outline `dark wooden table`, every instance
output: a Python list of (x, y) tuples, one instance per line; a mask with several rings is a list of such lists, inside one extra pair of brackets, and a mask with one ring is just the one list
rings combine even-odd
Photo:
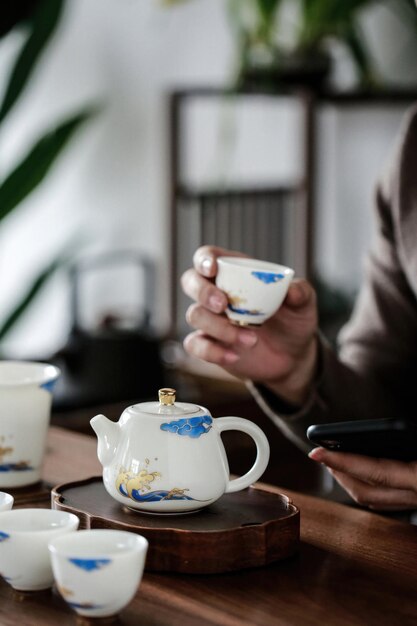
[[(337, 626), (341, 625), (382, 626), (417, 624), (417, 527), (359, 509), (297, 493), (286, 491), (301, 511), (301, 546), (297, 556), (264, 568), (220, 575), (189, 575), (145, 573), (142, 583), (134, 600), (121, 614), (115, 623), (128, 626), (220, 626), (315, 625)], [(75, 480), (100, 473), (95, 438), (51, 427), (44, 473), (45, 480), (51, 484)], [(29, 594), (17, 594), (4, 582), (0, 580), (0, 626), (62, 626), (81, 623), (54, 591)]]

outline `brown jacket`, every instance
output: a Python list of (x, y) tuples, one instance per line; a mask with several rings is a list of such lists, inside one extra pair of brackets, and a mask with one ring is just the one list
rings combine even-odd
[(376, 192), (376, 224), (374, 236), (364, 271), (364, 281), (351, 320), (340, 334), (338, 356), (322, 339), (320, 374), (309, 400), (300, 411), (290, 412), (276, 397), (259, 387), (249, 385), (257, 401), (281, 430), (301, 447), (309, 448), (305, 433), (307, 426), (314, 423), (360, 419), (406, 416), (417, 419), (417, 104), (406, 117), (391, 166), (378, 185)]

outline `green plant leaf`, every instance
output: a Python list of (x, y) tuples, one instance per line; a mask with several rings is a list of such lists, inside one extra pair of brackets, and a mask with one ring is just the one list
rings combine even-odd
[(343, 32), (350, 27), (359, 11), (373, 4), (375, 4), (376, 0), (351, 0), (343, 2), (335, 2), (332, 0), (302, 0), (302, 15), (301, 40), (302, 46), (306, 48), (317, 46), (321, 39), (327, 36), (334, 35), (343, 39)]
[(351, 19), (358, 11), (375, 3), (377, 0), (349, 0), (345, 2), (335, 2), (332, 0), (303, 0), (303, 12), (305, 20), (315, 24), (325, 23), (330, 24)]
[(261, 15), (264, 22), (269, 23), (274, 20), (276, 12), (281, 4), (282, 0), (257, 0), (258, 10), (259, 14)]
[(0, 325), (0, 342), (5, 337), (21, 318), (28, 308), (32, 303), (55, 272), (70, 262), (70, 257), (67, 254), (59, 256), (53, 260), (43, 269), (39, 273), (32, 282), (26, 291), (5, 318)]
[(256, 3), (259, 23), (257, 29), (257, 36), (261, 42), (267, 45), (272, 45), (272, 36), (279, 7), (281, 4), (281, 0), (257, 0)]
[(13, 106), (26, 86), (41, 54), (51, 36), (55, 30), (62, 12), (65, 0), (43, 0), (39, 5), (30, 23), (32, 27), (30, 34), (21, 51), (12, 70), (0, 110), (0, 123), (2, 122)]
[(91, 107), (70, 118), (53, 130), (49, 132), (35, 144), (27, 155), (7, 178), (0, 184), (0, 222), (25, 198), (41, 183), (51, 168), (56, 159), (80, 125), (90, 118), (94, 111)]

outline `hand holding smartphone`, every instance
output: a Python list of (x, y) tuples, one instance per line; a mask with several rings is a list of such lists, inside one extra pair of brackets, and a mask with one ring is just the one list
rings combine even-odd
[(306, 433), (309, 440), (316, 445), (332, 451), (345, 452), (379, 458), (399, 460), (408, 462), (417, 460), (417, 424), (409, 420), (395, 419), (375, 419), (371, 420), (363, 420), (312, 425), (307, 429)]

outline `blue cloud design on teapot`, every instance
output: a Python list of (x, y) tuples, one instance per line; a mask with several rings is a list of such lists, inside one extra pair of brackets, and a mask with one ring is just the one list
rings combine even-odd
[(193, 438), (197, 438), (206, 433), (212, 428), (212, 417), (209, 415), (204, 415), (198, 417), (184, 418), (168, 422), (162, 423), (159, 429), (169, 432), (177, 434), (181, 436), (187, 436)]

